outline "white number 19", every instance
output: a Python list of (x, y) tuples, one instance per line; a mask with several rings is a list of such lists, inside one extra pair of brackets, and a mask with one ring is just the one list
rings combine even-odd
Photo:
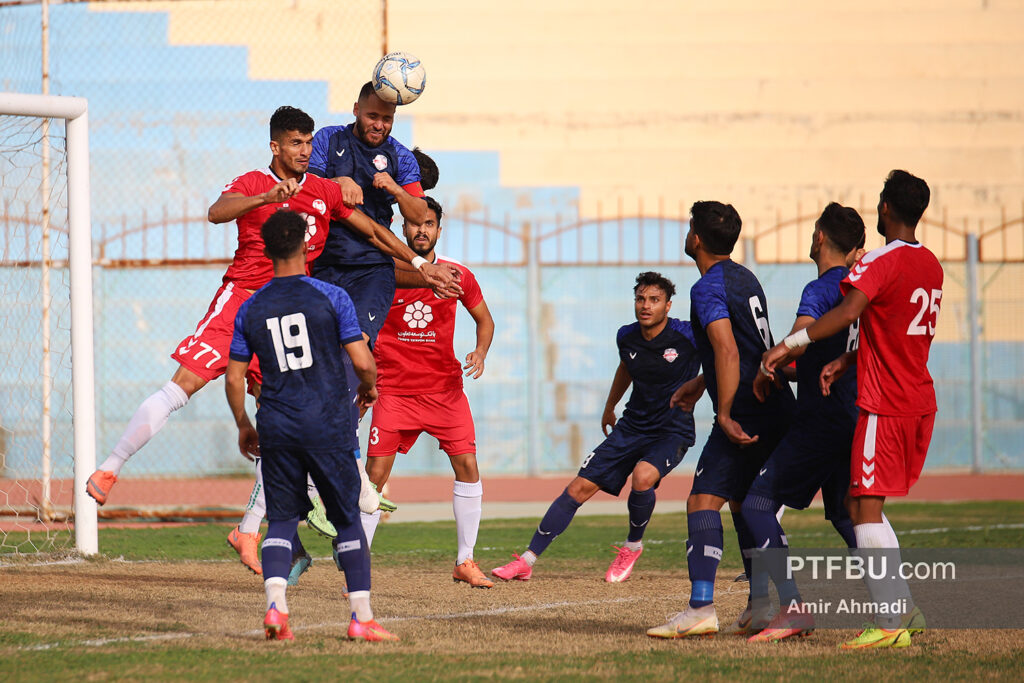
[[(300, 369), (310, 367), (313, 362), (304, 314), (300, 312), (277, 318), (270, 318), (266, 320), (267, 327), (271, 334), (277, 360), (281, 372)], [(298, 354), (290, 351), (298, 351)]]

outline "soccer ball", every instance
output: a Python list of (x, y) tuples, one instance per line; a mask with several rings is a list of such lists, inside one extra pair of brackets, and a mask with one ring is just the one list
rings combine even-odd
[(376, 95), (386, 102), (398, 105), (408, 104), (414, 101), (423, 93), (426, 83), (426, 71), (419, 59), (406, 52), (396, 51), (385, 55), (376, 65), (373, 71), (372, 82)]

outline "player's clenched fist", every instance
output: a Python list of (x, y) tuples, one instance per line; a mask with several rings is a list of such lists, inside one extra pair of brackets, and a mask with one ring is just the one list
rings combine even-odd
[(339, 186), (342, 193), (343, 203), (350, 208), (364, 204), (363, 192), (362, 187), (349, 177), (342, 176), (333, 179)]
[(289, 178), (281, 181), (264, 194), (264, 199), (267, 204), (281, 203), (296, 195), (301, 189), (301, 185), (293, 178)]
[(378, 172), (373, 179), (373, 187), (379, 189), (383, 189), (393, 195), (397, 195), (401, 188), (390, 174), (383, 172)]

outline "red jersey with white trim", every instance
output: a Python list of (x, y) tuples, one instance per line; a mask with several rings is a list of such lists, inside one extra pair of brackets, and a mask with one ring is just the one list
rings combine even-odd
[[(223, 278), (225, 284), (233, 281), (240, 287), (251, 290), (259, 289), (273, 277), (273, 263), (265, 256), (261, 232), (262, 224), (278, 209), (289, 209), (305, 216), (307, 220), (307, 265), (323, 252), (331, 220), (347, 219), (353, 211), (344, 205), (339, 185), (306, 172), (300, 182), (301, 190), (283, 203), (268, 204), (254, 209), (236, 219), (238, 230), (238, 244), (234, 257)], [(251, 171), (236, 178), (224, 188), (223, 194), (236, 193), (251, 197), (268, 191), (281, 181), (268, 167)]]
[(897, 240), (864, 255), (840, 284), (843, 295), (855, 287), (867, 296), (869, 303), (860, 316), (857, 361), (858, 406), (871, 413), (892, 416), (917, 416), (933, 413), (937, 410), (933, 380), (926, 366), (941, 303), (944, 272), (935, 255), (922, 245)]
[(465, 265), (439, 256), (434, 263), (449, 263), (457, 267), (461, 273), (460, 285), (464, 293), (457, 299), (439, 299), (430, 288), (397, 289), (387, 318), (376, 340), (374, 354), (377, 365), (377, 388), (381, 394), (404, 395), (444, 392), (462, 388), (463, 382), (462, 365), (455, 355), (453, 341), (458, 300), (469, 310), (477, 306), (484, 300), (475, 276)]

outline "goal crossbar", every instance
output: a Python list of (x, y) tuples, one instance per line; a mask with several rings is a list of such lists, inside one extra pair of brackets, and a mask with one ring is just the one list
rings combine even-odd
[(61, 119), (66, 121), (69, 268), (70, 274), (73, 426), (74, 464), (74, 485), (73, 504), (76, 549), (82, 554), (90, 555), (98, 553), (98, 536), (97, 505), (85, 492), (87, 479), (95, 469), (96, 455), (93, 328), (92, 250), (90, 212), (88, 121), (88, 102), (86, 98), (47, 95), (31, 95), (0, 92), (0, 114)]

